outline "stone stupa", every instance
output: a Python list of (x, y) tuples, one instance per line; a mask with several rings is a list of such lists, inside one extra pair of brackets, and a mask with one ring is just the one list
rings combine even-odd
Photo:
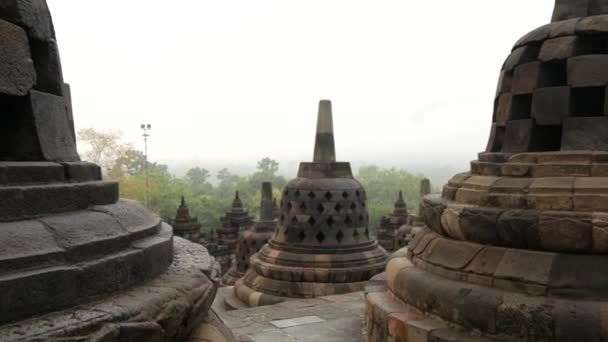
[(366, 193), (360, 183), (354, 179), (348, 162), (336, 162), (334, 143), (331, 102), (324, 100), (320, 102), (314, 156), (314, 161), (301, 163), (297, 178), (289, 182), (284, 190), (280, 205), (281, 212), (273, 238), (256, 254), (250, 258), (250, 269), (235, 285), (235, 295), (249, 306), (273, 304), (291, 298), (307, 298), (358, 291), (362, 290), (367, 280), (382, 271), (387, 257), (386, 252), (369, 234)]
[(220, 219), (222, 226), (216, 230), (217, 236), (216, 241), (217, 247), (213, 254), (216, 259), (220, 264), (222, 269), (222, 274), (225, 274), (230, 269), (234, 262), (236, 247), (239, 236), (239, 234), (253, 223), (253, 219), (244, 208), (238, 191), (236, 191), (230, 210), (222, 217)]
[(180, 205), (177, 210), (175, 219), (170, 221), (174, 231), (174, 235), (184, 238), (193, 242), (200, 242), (201, 238), (201, 231), (200, 233), (201, 225), (197, 219), (190, 216), (190, 212), (185, 200), (184, 196), (182, 196)]
[(415, 234), (407, 249), (402, 249), (387, 265), (385, 277), (387, 290), (367, 294), (367, 330), (370, 341), (471, 340), (479, 341), (498, 340), (549, 341), (605, 341), (608, 337), (608, 171), (608, 0), (556, 0), (553, 21), (527, 34), (516, 43), (500, 73), (490, 138), (487, 147), (471, 165), (471, 171), (453, 177), (440, 195), (428, 195), (422, 200), (420, 212), (426, 227)]
[(137, 202), (119, 199), (119, 188), (116, 182), (102, 180), (101, 167), (81, 160), (77, 152), (69, 86), (64, 83), (60, 59), (50, 12), (44, 0), (1, 0), (0, 5), (0, 167), (0, 341), (77, 341), (184, 340), (205, 320), (217, 289), (213, 262), (203, 247), (180, 238), (173, 239), (171, 227)]
[(261, 195), (260, 214), (259, 219), (255, 220), (252, 226), (241, 232), (237, 245), (236, 254), (236, 264), (232, 266), (228, 273), (223, 277), (223, 285), (233, 285), (236, 281), (242, 277), (249, 268), (249, 260), (251, 256), (259, 251), (271, 238), (276, 226), (277, 221), (273, 218), (273, 212), (274, 202), (272, 198), (272, 184), (269, 182), (262, 183)]
[(408, 222), (408, 215), (407, 206), (404, 200), (402, 191), (399, 191), (398, 198), (394, 205), (393, 212), (381, 218), (379, 226), (377, 228), (377, 238), (380, 245), (388, 251), (392, 252), (397, 249), (396, 244), (396, 233), (399, 228)]

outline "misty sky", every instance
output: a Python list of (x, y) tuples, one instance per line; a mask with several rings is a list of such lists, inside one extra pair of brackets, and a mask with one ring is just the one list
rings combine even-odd
[(220, 0), (48, 0), (54, 18), (66, 81), (71, 84), (77, 128), (121, 129), (129, 141), (142, 148), (139, 125), (147, 122), (153, 125), (149, 159), (166, 161), (187, 159), (253, 162), (267, 155), (282, 160), (311, 160), (318, 100), (328, 98), (333, 102), (338, 160), (375, 163), (468, 162), (485, 148), (491, 120), (492, 105), (499, 69), (515, 41), (529, 31), (550, 21), (553, 0), (471, 0), (401, 1), (311, 0)]

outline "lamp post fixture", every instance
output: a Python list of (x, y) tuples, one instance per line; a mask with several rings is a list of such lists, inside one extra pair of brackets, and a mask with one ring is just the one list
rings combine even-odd
[(151, 128), (151, 124), (141, 124), (140, 128), (143, 132), (144, 142), (145, 146), (144, 155), (145, 162), (144, 163), (145, 174), (146, 186), (146, 205), (149, 209), (149, 187), (148, 166), (148, 153), (147, 140), (150, 135), (148, 132)]

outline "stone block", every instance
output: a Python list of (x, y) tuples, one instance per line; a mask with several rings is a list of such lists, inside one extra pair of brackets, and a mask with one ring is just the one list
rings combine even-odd
[(476, 175), (495, 176), (500, 176), (501, 172), (501, 164), (497, 163), (477, 161), (471, 161), (471, 172)]
[(64, 101), (62, 97), (31, 90), (30, 95), (31, 109), (35, 125), (38, 140), (39, 140), (43, 158), (49, 161), (75, 161), (79, 160), (75, 144), (70, 135), (65, 133), (70, 129), (66, 114)]
[(497, 329), (499, 333), (508, 334), (512, 336), (517, 336), (526, 337), (537, 340), (551, 340), (554, 332), (554, 323), (552, 307), (546, 304), (544, 300), (515, 293), (508, 293), (503, 296), (503, 300), (498, 309), (498, 324)]
[(539, 60), (545, 62), (555, 60), (564, 60), (576, 55), (577, 53), (577, 48), (578, 36), (565, 36), (546, 40), (543, 44), (540, 51), (539, 56)]
[(0, 40), (3, 42), (0, 45), (0, 59), (2, 62), (0, 65), (0, 95), (20, 96), (26, 95), (36, 82), (36, 74), (30, 52), (29, 42), (26, 33), (19, 27), (3, 20), (0, 20)]
[(86, 162), (67, 162), (62, 164), (68, 181), (73, 182), (100, 181), (102, 178), (101, 168), (97, 165), (92, 163)]
[(516, 208), (525, 206), (525, 195), (528, 191), (528, 187), (532, 182), (532, 178), (521, 178), (501, 177), (493, 184), (488, 195), (489, 204), (496, 207), (501, 207)]
[(571, 117), (564, 119), (562, 136), (561, 149), (564, 150), (608, 150), (608, 136), (604, 133), (608, 131), (608, 117)]
[(46, 263), (61, 263), (64, 250), (56, 243), (52, 234), (46, 230), (42, 224), (36, 221), (19, 221), (15, 222), (0, 223), (0, 239), (2, 247), (0, 250), (0, 271), (4, 274), (17, 270), (38, 267)]
[(494, 247), (489, 246), (482, 249), (473, 259), (470, 263), (465, 269), (466, 272), (470, 272), (483, 275), (493, 275), (495, 272), (506, 251), (506, 248)]
[(532, 107), (531, 116), (535, 119), (537, 124), (542, 125), (561, 125), (563, 119), (567, 117), (570, 113), (570, 88), (566, 86), (567, 87), (553, 87), (541, 88), (534, 90), (532, 101)]
[(428, 227), (435, 232), (439, 234), (444, 234), (441, 223), (441, 217), (444, 210), (445, 206), (437, 196), (431, 197), (427, 196), (420, 204), (420, 213), (423, 220)]
[(523, 119), (519, 120), (512, 120), (507, 123), (502, 149), (503, 152), (517, 153), (530, 151), (534, 126), (534, 121), (531, 119)]
[(595, 255), (573, 254), (562, 253), (557, 255), (553, 264), (549, 284), (551, 292), (556, 293), (561, 289), (570, 292), (578, 290), (591, 291), (605, 290), (608, 286), (608, 274), (604, 271), (608, 265), (608, 258), (604, 255)]
[(12, 185), (36, 184), (43, 183), (53, 183), (66, 181), (63, 167), (59, 164), (46, 162), (0, 162), (0, 168), (4, 169), (5, 181), (6, 183)]
[[(37, 74), (37, 80), (34, 89), (47, 93), (59, 96), (63, 96), (64, 85), (63, 76), (59, 52), (56, 42), (53, 40), (44, 41), (34, 40), (30, 40), (30, 47), (35, 69)], [(65, 108), (65, 99), (63, 104)], [(66, 120), (67, 118), (67, 111), (66, 113)]]
[(98, 182), (84, 183), (84, 185), (79, 187), (81, 189), (87, 191), (88, 198), (88, 202), (92, 205), (103, 205), (112, 204), (117, 202), (119, 198), (119, 191), (118, 182), (112, 181), (100, 181)]
[(525, 45), (529, 45), (527, 44), (534, 46), (538, 44), (534, 44), (543, 41), (548, 38), (548, 37), (551, 32), (553, 24), (548, 24), (540, 27), (530, 32), (516, 42), (515, 46), (516, 48)]
[(570, 35), (574, 35), (577, 23), (580, 21), (580, 18), (572, 18), (574, 19), (569, 19), (551, 23), (548, 38), (552, 38)]
[(446, 324), (436, 320), (428, 319), (423, 320), (413, 321), (407, 323), (407, 338), (403, 341), (414, 342), (430, 342), (430, 336), (433, 331), (446, 328), (447, 326)]
[(497, 244), (497, 233), (496, 226), (501, 210), (494, 208), (464, 208), (460, 216), (460, 227), (465, 238), (465, 240), (485, 244)]
[(575, 179), (574, 188), (574, 209), (584, 211), (608, 211), (608, 178), (604, 177), (580, 177)]
[(568, 59), (568, 64), (567, 68), (568, 76), (568, 84), (573, 87), (582, 87), (605, 86), (608, 84), (608, 55), (586, 55), (582, 56), (578, 56)]
[(77, 286), (78, 282), (77, 278), (80, 271), (78, 269), (70, 267), (56, 267), (40, 270), (14, 274), (0, 278), (0, 318), (0, 323), (7, 323), (8, 321), (22, 319), (33, 315), (42, 311), (71, 304), (73, 300), (79, 294)]
[(554, 210), (571, 210), (573, 206), (574, 185), (575, 177), (547, 177), (545, 178), (535, 178), (529, 188), (528, 203), (528, 208)]
[(114, 204), (110, 205), (96, 206), (91, 209), (108, 214), (114, 218), (135, 238), (141, 238), (149, 236), (157, 232), (160, 226), (160, 218), (146, 209), (143, 205), (135, 201), (123, 199)]
[(496, 92), (496, 97), (497, 97), (502, 94), (506, 93), (510, 93), (511, 89), (512, 79), (512, 73), (504, 70), (503, 69), (500, 73), (499, 79)]
[(541, 247), (546, 250), (569, 252), (583, 252), (590, 251), (592, 246), (592, 218), (590, 213), (576, 213), (557, 211), (553, 212), (545, 211), (539, 215), (539, 234)]
[(555, 253), (546, 252), (511, 249), (507, 249), (495, 272), (494, 276), (499, 278), (512, 279), (518, 281), (544, 285), (548, 284), (552, 265), (556, 255)]
[(492, 123), (490, 135), (486, 148), (486, 152), (497, 152), (501, 151), (504, 137), (504, 131), (505, 131), (504, 127), (497, 127), (496, 123)]
[(532, 62), (519, 65), (514, 69), (514, 74), (512, 84), (512, 93), (517, 95), (518, 94), (528, 94), (532, 93), (534, 89), (536, 89), (538, 85), (540, 66), (541, 62)]
[(73, 111), (70, 85), (64, 82), (63, 87), (63, 94), (65, 102), (66, 110), (67, 117), (71, 127), (71, 132), (70, 132), (72, 136), (74, 141), (76, 141), (76, 136), (74, 122)]
[[(83, 260), (91, 256), (105, 254), (124, 249), (129, 245), (129, 241), (127, 233), (114, 218), (104, 213), (88, 211), (79, 212), (41, 218), (40, 220), (48, 227), (52, 230), (58, 244), (67, 250), (73, 260)], [(98, 227), (104, 227), (103, 231)]]
[(462, 230), (460, 226), (460, 216), (465, 206), (466, 205), (462, 205), (450, 204), (445, 209), (442, 214), (441, 219), (441, 225), (446, 235), (454, 239), (461, 240), (466, 240)]
[(555, 329), (553, 335), (556, 341), (587, 341), (600, 340), (599, 336), (604, 327), (600, 325), (599, 313), (600, 311), (599, 307), (601, 304), (597, 302), (586, 302), (582, 301), (563, 301), (556, 304), (554, 319)]
[(3, 0), (0, 6), (0, 18), (17, 24), (27, 29), (29, 35), (33, 38), (43, 40), (54, 39), (55, 35), (50, 12), (45, 0)]
[(147, 275), (145, 272), (143, 253), (141, 250), (130, 250), (99, 259), (86, 263), (81, 266), (83, 272), (79, 274), (77, 282), (81, 296), (89, 296), (104, 293), (109, 293), (127, 288), (135, 283), (143, 280)]
[(441, 239), (437, 239), (432, 249), (427, 249), (421, 256), (422, 259), (434, 264), (447, 268), (455, 270), (461, 270), (472, 260), (483, 247), (482, 245), (440, 238)]
[(497, 101), (496, 112), (496, 127), (505, 127), (510, 117), (511, 111), (512, 96), (511, 93), (504, 93), (498, 97)]
[(536, 178), (549, 177), (574, 176), (572, 177), (585, 177), (590, 176), (592, 168), (590, 164), (584, 164), (586, 165), (579, 164), (559, 163), (554, 164), (541, 164), (533, 165), (531, 171), (531, 175)]
[(539, 51), (536, 45), (531, 44), (514, 49), (505, 62), (503, 68), (504, 71), (510, 72), (518, 66), (522, 64), (534, 61), (537, 57)]
[[(577, 23), (576, 28), (577, 33), (595, 34), (608, 33), (608, 15), (595, 15), (589, 16), (585, 15), (585, 18), (583, 18)], [(607, 9), (605, 4), (601, 1), (593, 0), (591, 6), (598, 8), (602, 7), (605, 14)]]
[(592, 251), (600, 253), (604, 253), (608, 252), (608, 213), (596, 212), (592, 214)]
[(498, 219), (496, 228), (497, 232), (497, 243), (500, 245), (510, 247), (528, 249), (538, 249), (540, 246), (540, 239), (538, 229), (538, 212), (530, 210), (509, 210), (502, 213)]
[(588, 15), (588, 0), (556, 0), (554, 9), (552, 17), (552, 22), (560, 22), (558, 21), (574, 18), (584, 17)]

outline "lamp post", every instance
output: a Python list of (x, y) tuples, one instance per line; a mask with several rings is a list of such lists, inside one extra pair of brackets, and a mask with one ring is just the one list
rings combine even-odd
[(140, 128), (143, 132), (144, 142), (145, 146), (144, 155), (145, 162), (144, 163), (145, 174), (146, 186), (146, 205), (149, 209), (149, 187), (148, 166), (148, 153), (147, 140), (150, 135), (148, 132), (151, 128), (151, 124), (141, 124)]

